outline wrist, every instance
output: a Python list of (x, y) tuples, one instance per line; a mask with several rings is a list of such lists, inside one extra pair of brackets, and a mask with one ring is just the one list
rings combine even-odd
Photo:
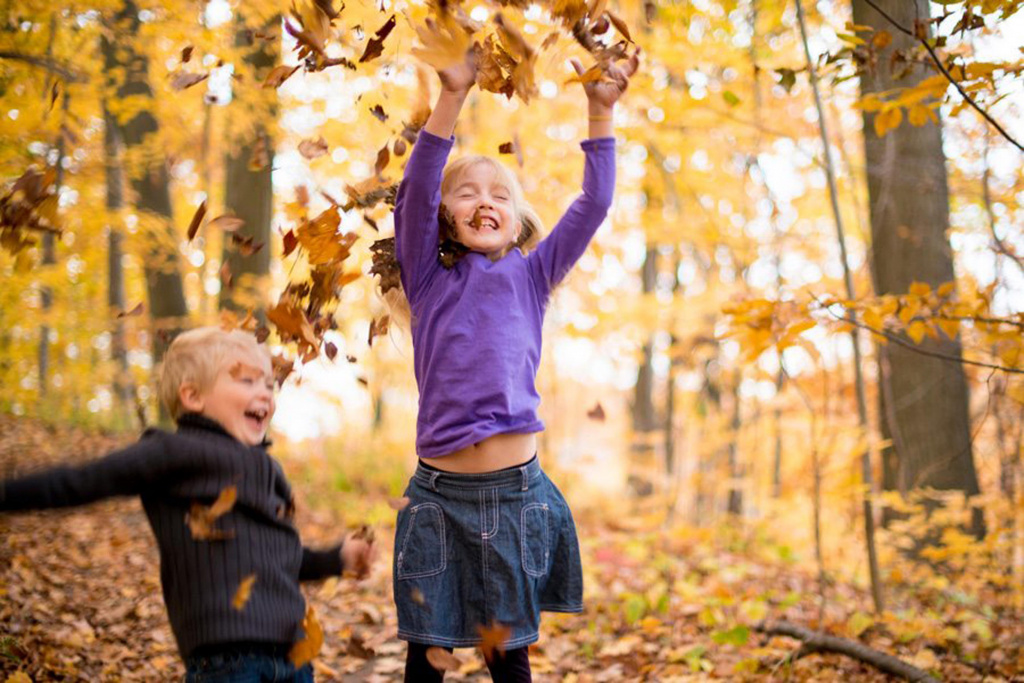
[(597, 118), (610, 120), (614, 113), (614, 106), (610, 106), (598, 104), (592, 102), (588, 104), (588, 118)]
[(442, 87), (439, 97), (442, 97), (454, 100), (464, 101), (468, 96), (469, 92), (469, 88), (463, 89), (451, 89)]

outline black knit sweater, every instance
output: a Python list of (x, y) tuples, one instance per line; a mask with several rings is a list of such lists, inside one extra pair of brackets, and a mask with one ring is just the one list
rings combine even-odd
[[(159, 548), (162, 590), (170, 621), (182, 658), (186, 658), (198, 647), (247, 642), (288, 644), (300, 639), (305, 606), (298, 582), (342, 574), (340, 547), (318, 552), (303, 547), (291, 519), (293, 508), (291, 489), (279, 464), (267, 454), (265, 445), (248, 447), (233, 438), (216, 422), (194, 413), (181, 417), (176, 434), (154, 429), (147, 430), (136, 444), (79, 467), (60, 467), (0, 483), (0, 511), (33, 510), (81, 505), (112, 496), (140, 496)], [(185, 517), (193, 503), (210, 504), (229, 485), (237, 486), (237, 502), (214, 525), (228, 537), (222, 540), (194, 540)], [(239, 611), (231, 603), (243, 578), (256, 574), (250, 598)]]

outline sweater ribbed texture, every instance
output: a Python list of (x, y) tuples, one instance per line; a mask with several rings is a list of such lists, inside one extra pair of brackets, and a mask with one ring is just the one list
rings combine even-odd
[[(300, 625), (306, 606), (298, 582), (342, 573), (340, 546), (319, 552), (303, 548), (291, 518), (293, 507), (291, 489), (278, 462), (269, 456), (264, 445), (248, 447), (233, 438), (215, 422), (199, 415), (184, 415), (175, 434), (155, 429), (147, 430), (138, 443), (81, 466), (57, 468), (0, 483), (0, 511), (32, 510), (82, 505), (112, 496), (139, 496), (158, 543), (162, 589), (170, 623), (183, 659), (197, 647), (242, 642), (292, 643), (302, 637)], [(185, 518), (193, 502), (209, 506), (230, 485), (237, 487), (237, 503), (213, 525), (230, 536), (221, 540), (198, 540), (193, 538)], [(256, 577), (249, 600), (237, 611), (231, 603), (242, 580), (253, 573)]]

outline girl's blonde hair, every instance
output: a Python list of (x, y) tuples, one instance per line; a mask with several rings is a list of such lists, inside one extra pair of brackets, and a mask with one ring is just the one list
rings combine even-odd
[(186, 331), (178, 335), (172, 342), (163, 359), (158, 380), (158, 394), (171, 417), (176, 420), (185, 411), (180, 401), (179, 389), (186, 382), (195, 384), (201, 392), (205, 392), (213, 385), (227, 355), (234, 351), (269, 357), (268, 351), (258, 343), (253, 334), (239, 330), (225, 330), (221, 327), (209, 326)]
[[(525, 255), (534, 249), (543, 237), (543, 224), (534, 209), (526, 200), (520, 183), (514, 172), (498, 159), (482, 155), (467, 155), (450, 162), (443, 172), (440, 190), (442, 198), (453, 188), (467, 171), (478, 164), (486, 164), (492, 168), (500, 183), (510, 190), (515, 217), (521, 224), (520, 234), (511, 246)], [(381, 295), (389, 309), (391, 321), (409, 329), (411, 322), (411, 310), (405, 294), (395, 271), (388, 277), (390, 269), (398, 268), (397, 259), (390, 265), (383, 263), (389, 257), (394, 260), (394, 245), (381, 246), (382, 240), (374, 245), (374, 266), (370, 273), (381, 275)], [(455, 228), (446, 217), (447, 212), (442, 200), (440, 211), (439, 247), (447, 254), (442, 264), (449, 268), (468, 251), (456, 242)]]

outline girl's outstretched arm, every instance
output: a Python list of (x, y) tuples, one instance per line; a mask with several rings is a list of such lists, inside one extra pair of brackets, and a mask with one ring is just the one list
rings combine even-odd
[(401, 280), (408, 302), (413, 305), (424, 285), (439, 266), (438, 260), (440, 188), (442, 173), (452, 146), (451, 136), (458, 116), (476, 77), (476, 63), (474, 54), (468, 53), (464, 62), (439, 71), (442, 87), (435, 106), (418, 138), (405, 168), (404, 176), (399, 188), (394, 212), (396, 257), (401, 267)]
[[(615, 182), (615, 154), (613, 134), (613, 117), (615, 104), (628, 87), (629, 80), (639, 66), (638, 56), (634, 55), (622, 63), (611, 63), (604, 66), (604, 74), (600, 80), (583, 83), (588, 102), (589, 138), (581, 143), (586, 155), (582, 193), (572, 204), (549, 235), (528, 258), (539, 290), (545, 296), (566, 274), (583, 253), (593, 235), (603, 221), (612, 202)], [(578, 60), (572, 59), (572, 64), (577, 73), (581, 75), (585, 72)]]

